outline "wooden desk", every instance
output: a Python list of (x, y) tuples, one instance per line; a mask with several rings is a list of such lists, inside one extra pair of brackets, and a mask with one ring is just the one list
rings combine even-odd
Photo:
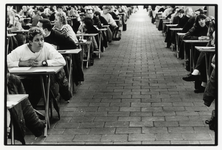
[(72, 72), (73, 74), (73, 68), (72, 70), (73, 65), (71, 64), (73, 64), (72, 59), (73, 61), (73, 55), (77, 54), (83, 50), (81, 49), (70, 49), (66, 50), (59, 50), (57, 51), (63, 55), (69, 55), (70, 59), (69, 58), (69, 63), (68, 61), (66, 65), (67, 67), (68, 74), (69, 88), (70, 89), (72, 96), (74, 92), (74, 82), (72, 76), (73, 78)]
[(76, 36), (79, 37), (77, 36), (89, 37), (93, 37), (99, 34), (97, 33), (77, 33)]
[(184, 29), (182, 28), (170, 28), (171, 36), (172, 45), (173, 43), (175, 46), (176, 53), (177, 52), (176, 43), (176, 39), (177, 33), (182, 31)]
[(166, 32), (168, 32), (170, 28), (173, 28), (174, 26), (174, 28), (178, 26), (178, 24), (166, 24)]
[[(125, 13), (119, 13), (118, 15), (122, 18), (120, 18), (122, 22), (122, 25), (126, 24), (125, 23), (124, 17)], [(123, 28), (122, 29), (123, 31)]]
[(171, 21), (167, 20), (164, 20), (162, 23), (162, 28), (163, 30), (162, 31), (163, 35), (166, 31), (166, 26), (167, 24), (171, 24)]
[(29, 30), (17, 30), (15, 31), (11, 31), (11, 33), (28, 33)]
[(166, 24), (167, 27), (177, 27), (179, 25), (177, 24)]
[[(101, 39), (102, 39), (102, 32), (104, 34), (104, 36), (106, 36), (107, 37), (107, 28), (101, 28), (101, 29), (99, 29), (101, 33)], [(102, 47), (102, 42), (101, 42), (101, 52), (103, 48), (103, 51), (105, 51), (105, 47), (104, 46)], [(99, 56), (100, 59), (100, 56)], [(102, 41), (102, 40), (101, 40)], [(108, 45), (108, 44), (107, 44)]]
[(111, 25), (102, 25), (103, 28), (107, 28)]
[(184, 29), (182, 28), (170, 28), (171, 31), (182, 31)]
[(105, 48), (102, 43), (103, 39), (103, 35), (107, 37), (106, 31), (107, 33), (107, 28), (102, 28), (98, 30), (100, 31), (99, 38), (99, 42), (100, 40), (99, 45), (100, 43), (99, 49), (100, 47), (99, 51), (94, 51), (94, 53), (98, 54), (100, 60), (101, 54), (104, 50), (105, 52)]
[(7, 37), (11, 37), (17, 35), (15, 34), (8, 33), (7, 36)]
[[(47, 129), (50, 128), (49, 113), (49, 104), (50, 98), (49, 100), (50, 84), (50, 76), (51, 74), (55, 74), (59, 72), (63, 67), (64, 66), (60, 66), (56, 67), (21, 67), (9, 68), (9, 72), (13, 74), (20, 75), (27, 75), (25, 76), (32, 75), (39, 75), (40, 77), (42, 88), (43, 96), (45, 103), (45, 118), (46, 126), (44, 132), (44, 136), (47, 136)], [(45, 83), (44, 81), (44, 77), (46, 78)], [(58, 113), (59, 115), (59, 112)]]
[[(211, 72), (211, 68), (210, 70), (211, 66), (211, 62), (213, 55), (214, 53), (215, 55), (215, 47), (207, 47), (195, 46), (195, 50), (196, 49), (201, 52), (205, 52), (205, 57), (206, 71), (207, 79), (209, 82)], [(209, 56), (206, 54), (211, 54)]]
[(180, 47), (179, 43), (179, 39), (187, 33), (176, 33), (175, 41), (176, 43), (175, 44), (176, 50), (177, 58), (179, 58), (179, 45)]
[[(90, 59), (90, 47), (92, 43), (92, 41), (81, 42), (81, 41), (77, 44), (81, 46), (82, 50), (83, 57), (84, 55), (87, 50), (87, 54), (86, 59), (83, 58), (83, 62), (86, 61), (86, 68), (88, 68)], [(86, 46), (86, 49), (83, 47)], [(83, 65), (82, 68), (83, 70)]]
[(210, 41), (208, 40), (183, 40), (184, 44), (184, 56), (186, 56), (186, 50), (185, 46), (186, 44), (190, 44), (191, 48), (190, 49), (190, 71), (192, 72), (195, 66), (194, 58), (195, 52), (194, 46), (196, 46), (206, 44)]
[(95, 52), (96, 54), (97, 52), (94, 51), (94, 45), (92, 44), (93, 38), (98, 35), (98, 42), (99, 40), (98, 47), (99, 45), (98, 50), (100, 51), (99, 53), (101, 53), (101, 47), (100, 49), (101, 44), (100, 44), (101, 42), (99, 38), (99, 33), (79, 33), (75, 35), (78, 37), (82, 37), (83, 40), (85, 36), (86, 37), (89, 37), (90, 40), (86, 42), (79, 42), (78, 44), (82, 46), (83, 54), (84, 54), (86, 49), (84, 49), (84, 45), (86, 45), (87, 51), (88, 51), (87, 58), (82, 60), (87, 62), (86, 67), (87, 68), (88, 68), (90, 59), (90, 54), (91, 56), (90, 51), (90, 45), (92, 45), (93, 53)]
[[(25, 99), (28, 98), (28, 94), (8, 94), (7, 97), (7, 109), (11, 109), (12, 108)], [(14, 131), (14, 125), (13, 121), (14, 122), (12, 118), (11, 120), (11, 144), (15, 144)]]

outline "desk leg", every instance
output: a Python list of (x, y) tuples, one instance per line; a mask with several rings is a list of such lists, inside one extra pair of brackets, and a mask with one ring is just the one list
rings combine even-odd
[(205, 57), (206, 71), (207, 81), (211, 80), (210, 79), (211, 73), (211, 62), (213, 55), (210, 53), (205, 52)]
[(73, 86), (74, 88), (73, 83), (73, 79), (72, 81), (73, 78), (72, 73), (73, 63), (72, 59), (73, 61), (73, 55), (70, 55), (70, 64), (69, 68), (70, 66), (69, 73), (69, 88), (72, 95), (73, 95), (73, 91), (74, 89)]
[(88, 68), (90, 59), (90, 44), (87, 44), (87, 52), (88, 50), (87, 55), (87, 59), (86, 68)]
[(208, 82), (210, 78), (209, 74), (209, 71), (208, 67), (209, 67), (207, 55), (207, 53), (205, 53), (205, 58), (206, 70), (207, 80)]
[(50, 76), (48, 75), (46, 75), (46, 81), (47, 79), (46, 84), (46, 89), (45, 89), (43, 77), (41, 75), (41, 82), (43, 91), (43, 95), (45, 102), (45, 119), (46, 125), (44, 131), (44, 136), (47, 136), (47, 128), (50, 128), (49, 115), (49, 98), (50, 82)]
[(179, 51), (178, 47), (179, 47), (178, 43), (179, 39), (179, 35), (176, 34), (175, 36), (175, 40), (176, 44), (175, 42), (176, 54), (177, 58), (179, 58)]
[(186, 67), (187, 54), (186, 56), (186, 44), (187, 43), (183, 42), (184, 50), (183, 49), (184, 53), (184, 61)]
[(81, 67), (83, 71), (83, 65), (84, 61), (82, 60), (84, 60), (83, 55), (84, 57), (84, 47), (82, 46), (79, 47), (82, 49), (80, 53)]
[(101, 51), (102, 47), (102, 43), (101, 45), (102, 41), (102, 33), (100, 32), (98, 36), (99, 46), (99, 60), (100, 58), (101, 53), (102, 49)]
[(15, 133), (14, 128), (14, 123), (12, 118), (11, 121), (11, 144), (14, 145), (15, 144), (14, 131)]
[(193, 44), (190, 44), (191, 48), (190, 46), (190, 71), (192, 72), (194, 68), (194, 58), (193, 57), (194, 53)]

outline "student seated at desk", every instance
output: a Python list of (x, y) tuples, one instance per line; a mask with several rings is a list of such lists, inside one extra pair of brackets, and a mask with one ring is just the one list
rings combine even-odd
[[(22, 144), (25, 144), (24, 135), (25, 137), (25, 132), (27, 132), (27, 128), (37, 137), (41, 136), (43, 133), (45, 126), (45, 125), (44, 121), (40, 120), (32, 106), (28, 98), (25, 99), (11, 109), (9, 109), (11, 117), (13, 117), (14, 129), (15, 129), (14, 136), (15, 134), (15, 139), (19, 140)], [(26, 94), (26, 92), (20, 79), (18, 76), (7, 73), (7, 93), (10, 94)]]
[[(191, 7), (187, 7), (184, 11), (183, 9), (178, 10), (178, 16), (173, 18), (177, 18), (179, 19), (175, 19), (178, 21), (174, 23), (178, 24), (177, 27), (178, 28), (183, 28), (188, 21), (191, 15), (192, 13), (193, 15), (193, 11)], [(167, 44), (168, 48), (171, 44), (171, 43), (175, 43), (176, 39), (175, 40), (176, 34), (176, 32), (172, 32), (171, 30), (171, 35), (170, 39)]]
[(162, 16), (164, 18), (165, 18), (170, 14), (174, 11), (172, 10), (176, 7), (173, 5), (169, 5), (165, 7), (167, 8), (163, 11)]
[[(65, 36), (65, 35), (57, 31), (52, 29), (52, 27), (51, 22), (47, 19), (42, 19), (38, 22), (37, 26), (43, 29), (44, 33), (45, 31), (44, 37), (44, 41), (54, 45), (56, 46), (58, 50), (60, 49), (64, 50), (65, 49), (74, 49), (77, 47), (75, 43), (69, 36)], [(80, 84), (78, 83), (84, 81), (84, 76), (83, 71), (81, 65), (82, 67), (82, 62), (79, 55), (74, 55), (73, 60), (73, 75), (74, 83), (75, 81), (76, 85)]]
[[(197, 16), (201, 14), (203, 14), (203, 10), (199, 9), (194, 12), (196, 13), (193, 13), (192, 8), (190, 8), (189, 13), (187, 15), (188, 19), (189, 18), (186, 24), (184, 25), (182, 30), (181, 33), (186, 33), (193, 27)], [(184, 51), (183, 40), (183, 36), (181, 36), (181, 38), (180, 36), (178, 40), (179, 54), (179, 58), (183, 59), (184, 57)]]
[[(184, 35), (183, 40), (194, 40), (209, 39), (209, 37), (207, 37), (208, 27), (206, 24), (206, 16), (202, 14), (200, 15), (198, 15), (195, 22), (194, 26)], [(189, 59), (190, 55), (189, 48), (190, 50), (190, 45), (186, 45), (185, 50), (187, 58), (188, 58), (187, 63), (188, 64), (190, 60)], [(185, 52), (181, 51), (185, 49), (180, 49), (179, 54), (182, 57), (184, 53)], [(189, 65), (187, 67), (187, 68), (185, 69), (190, 70)], [(183, 42), (182, 44), (184, 44)]]
[(55, 24), (53, 28), (53, 29), (58, 31), (63, 34), (70, 37), (75, 43), (78, 43), (78, 40), (75, 33), (72, 28), (67, 22), (67, 18), (64, 12), (57, 12), (55, 15)]
[(193, 26), (195, 22), (197, 16), (201, 14), (204, 14), (202, 9), (200, 9), (196, 10), (194, 14), (191, 12), (193, 12), (192, 8), (189, 8), (189, 13), (187, 13), (187, 17), (189, 18), (187, 22), (184, 26), (182, 32), (183, 33), (185, 33), (189, 31)]
[(99, 18), (94, 15), (94, 9), (90, 6), (85, 6), (85, 17), (91, 18), (92, 20), (92, 24), (96, 26), (98, 27), (96, 28), (102, 28), (102, 26)]
[(81, 26), (82, 29), (79, 30), (83, 30), (84, 33), (99, 33), (99, 32), (98, 28), (94, 26), (93, 21), (92, 19), (88, 17), (84, 17), (82, 21), (82, 25)]
[(14, 24), (8, 29), (11, 31), (23, 30), (22, 25), (22, 23), (20, 21), (20, 16), (16, 14), (14, 18)]
[(103, 6), (103, 9), (101, 15), (102, 16), (104, 17), (110, 26), (110, 30), (113, 32), (117, 27), (118, 29), (118, 27), (115, 21), (111, 15), (110, 16), (109, 12), (111, 9), (111, 7), (109, 6)]
[[(184, 77), (183, 78), (184, 81), (201, 81), (199, 87), (193, 92), (197, 93), (201, 93), (204, 92), (206, 86), (207, 80), (206, 70), (205, 57), (205, 52), (201, 52), (198, 57), (197, 60), (195, 67), (192, 73), (188, 74), (188, 76)], [(215, 46), (215, 23), (213, 19), (212, 21), (209, 25), (207, 36), (211, 39), (206, 46), (208, 47), (213, 46)]]
[(44, 41), (54, 45), (57, 46), (57, 49), (75, 49), (76, 47), (76, 43), (68, 36), (66, 36), (60, 32), (52, 28), (52, 26), (50, 20), (46, 19), (40, 19), (38, 23), (37, 22), (37, 27), (42, 28), (44, 32)]
[(102, 14), (98, 11), (95, 11), (94, 14), (98, 19), (99, 17), (99, 21), (100, 19), (101, 24), (106, 25), (108, 25), (108, 23), (104, 17), (100, 15)]
[[(7, 56), (7, 61), (8, 67), (26, 67), (51, 66), (65, 66), (66, 64), (65, 60), (63, 57), (51, 44), (44, 42), (44, 33), (41, 28), (36, 27), (32, 27), (34, 28), (29, 29), (28, 36), (29, 42), (20, 46), (15, 49), (9, 54)], [(64, 69), (63, 69), (55, 75), (52, 75), (51, 78), (52, 82), (51, 83), (51, 88), (55, 97), (60, 93), (62, 97), (64, 100), (68, 100), (71, 98), (71, 94), (69, 90), (68, 89), (68, 83), (67, 79), (65, 75)], [(29, 95), (29, 99), (33, 106), (35, 108), (39, 101), (41, 97), (41, 86), (39, 80), (39, 76), (31, 76), (33, 77), (29, 77), (25, 78), (23, 84), (27, 84), (25, 86), (26, 90)], [(59, 93), (56, 87), (54, 86), (59, 85)]]
[[(179, 9), (178, 11), (177, 9), (177, 13), (176, 16), (172, 16), (172, 21), (173, 19), (174, 23), (178, 24), (176, 27), (180, 28), (179, 27), (179, 24), (181, 27), (183, 20), (182, 22), (184, 14), (184, 10), (183, 9)], [(167, 44), (167, 48), (170, 48), (172, 40), (171, 33), (170, 29), (166, 32), (166, 36), (165, 41)]]

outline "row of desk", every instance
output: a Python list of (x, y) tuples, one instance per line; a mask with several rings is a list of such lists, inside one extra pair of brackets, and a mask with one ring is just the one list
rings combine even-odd
[[(21, 76), (22, 75), (28, 76), (37, 75), (40, 77), (43, 96), (44, 104), (44, 117), (46, 125), (44, 131), (44, 136), (47, 136), (49, 127), (50, 129), (50, 119), (49, 114), (50, 104), (52, 107), (52, 102), (49, 97), (50, 91), (50, 75), (52, 75), (57, 73), (64, 67), (62, 66), (58, 66), (56, 67), (25, 67), (9, 68), (9, 72), (13, 74)], [(89, 64), (91, 48), (94, 50), (94, 46), (92, 41), (96, 38), (98, 38), (98, 49), (92, 52), (97, 54), (100, 59), (102, 50), (104, 51), (105, 47), (102, 46), (102, 33), (103, 31), (106, 36), (106, 33), (108, 25), (103, 27), (105, 28), (100, 29), (100, 32), (95, 34), (87, 34), (85, 33), (77, 34), (76, 33), (77, 37), (82, 37), (83, 40), (86, 36), (90, 40), (84, 41), (79, 41), (78, 46), (79, 44), (79, 48), (77, 49), (62, 50), (58, 50), (61, 54), (65, 56), (68, 55), (70, 59), (69, 58), (66, 66), (68, 71), (68, 87), (72, 94), (74, 93), (74, 83), (72, 78), (73, 76), (72, 66), (73, 62), (72, 62), (74, 55), (81, 53), (82, 53), (82, 55), (87, 52), (87, 57), (85, 58), (82, 57), (81, 60), (83, 62), (86, 62), (86, 68), (88, 68)], [(7, 108), (10, 109), (21, 101), (28, 97), (28, 95), (19, 94), (17, 95), (7, 95)], [(21, 31), (17, 31), (10, 33), (7, 34), (7, 38), (11, 36), (14, 36), (19, 33), (26, 33), (29, 31), (27, 30), (23, 30)], [(11, 124), (12, 130), (12, 143), (14, 143), (14, 133), (13, 120)], [(60, 118), (60, 114), (58, 111), (58, 115)], [(83, 68), (83, 63), (82, 64), (82, 70)]]
[(179, 53), (180, 49), (179, 40), (182, 40), (184, 43), (184, 61), (187, 58), (185, 50), (185, 46), (189, 44), (190, 46), (190, 62), (189, 67), (190, 65), (190, 71), (192, 72), (196, 64), (195, 63), (194, 57), (196, 53), (196, 51), (203, 52), (205, 52), (205, 60), (206, 66), (207, 78), (209, 79), (211, 71), (211, 67), (210, 62), (213, 55), (214, 53), (215, 55), (215, 47), (211, 47), (201, 46), (203, 45), (207, 45), (207, 43), (211, 40), (183, 40), (183, 36), (186, 34), (184, 33), (182, 33), (183, 28), (179, 28), (178, 29), (177, 24), (172, 24), (169, 20), (165, 19), (160, 15), (157, 15), (156, 22), (156, 26), (161, 32), (161, 29), (164, 36), (166, 32), (170, 32), (171, 36), (174, 36), (175, 38), (175, 43), (173, 43), (175, 48), (177, 58), (179, 58)]

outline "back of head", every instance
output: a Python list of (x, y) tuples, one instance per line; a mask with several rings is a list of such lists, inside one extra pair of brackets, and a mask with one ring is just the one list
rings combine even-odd
[(85, 24), (88, 28), (89, 27), (93, 25), (93, 20), (89, 17), (84, 17), (84, 19), (82, 20)]
[(44, 8), (42, 7), (40, 7), (39, 6), (38, 11), (42, 13), (43, 11), (44, 13)]
[(52, 26), (50, 20), (46, 19), (40, 19), (39, 22), (42, 23), (42, 28), (45, 29), (45, 28), (49, 30), (47, 31), (51, 31), (52, 30)]
[(101, 15), (99, 11), (95, 11), (94, 13), (96, 16), (100, 16)]
[(195, 14), (196, 12), (199, 16), (199, 14), (204, 14), (204, 11), (201, 9), (197, 9), (196, 11), (195, 9)]

